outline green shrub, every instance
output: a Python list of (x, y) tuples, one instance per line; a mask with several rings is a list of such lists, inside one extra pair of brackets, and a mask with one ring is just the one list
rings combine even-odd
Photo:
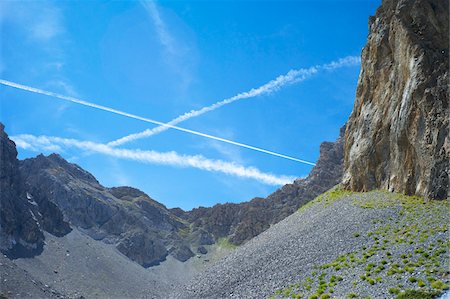
[(415, 277), (409, 277), (408, 281), (409, 280), (412, 284), (413, 283), (417, 282), (417, 278)]
[(431, 299), (436, 298), (436, 296), (440, 293), (436, 292), (423, 290), (407, 290), (402, 292), (395, 298), (398, 299), (419, 299), (417, 298), (424, 299)]
[(391, 294), (398, 294), (400, 293), (400, 289), (396, 288), (389, 288), (388, 292)]
[(439, 290), (447, 288), (448, 286), (445, 284), (440, 280), (437, 280), (431, 283), (431, 287), (435, 289), (439, 289)]

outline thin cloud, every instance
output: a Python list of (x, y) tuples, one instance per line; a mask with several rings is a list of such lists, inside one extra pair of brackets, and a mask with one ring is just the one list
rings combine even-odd
[(175, 40), (169, 32), (166, 25), (162, 19), (158, 9), (156, 5), (153, 1), (141, 1), (142, 6), (145, 8), (152, 20), (158, 37), (161, 43), (167, 52), (171, 55), (178, 55), (175, 44)]
[(152, 22), (159, 41), (163, 49), (163, 57), (166, 63), (173, 72), (181, 79), (180, 88), (183, 90), (187, 88), (193, 79), (191, 72), (192, 57), (195, 56), (192, 52), (192, 48), (187, 45), (189, 44), (185, 38), (175, 38), (174, 34), (169, 29), (161, 14), (160, 10), (155, 1), (139, 1), (148, 14)]
[(10, 1), (2, 1), (0, 4), (0, 23), (9, 22), (25, 31), (29, 39), (40, 42), (48, 42), (58, 36), (65, 32), (61, 10), (57, 7), (49, 3), (45, 3), (41, 2), (37, 3), (30, 2)]
[(136, 150), (122, 149), (114, 148), (105, 144), (79, 140), (48, 136), (37, 136), (26, 134), (23, 135), (11, 136), (11, 139), (15, 141), (18, 147), (37, 151), (44, 150), (51, 148), (74, 147), (85, 151), (89, 151), (98, 153), (117, 158), (136, 161), (143, 163), (154, 164), (168, 165), (176, 167), (190, 167), (212, 172), (218, 172), (237, 177), (253, 179), (265, 184), (278, 186), (293, 182), (296, 177), (288, 176), (279, 176), (269, 173), (265, 173), (254, 167), (246, 167), (232, 162), (228, 162), (220, 160), (214, 160), (208, 159), (201, 155), (182, 155), (173, 151), (167, 152), (163, 152)]
[(256, 151), (298, 162), (314, 166), (316, 164), (311, 162), (275, 152), (238, 142), (192, 130), (168, 124), (152, 119), (139, 116), (108, 107), (85, 101), (77, 98), (71, 97), (40, 89), (5, 80), (0, 79), (0, 84), (35, 93), (45, 95), (62, 100), (67, 101), (89, 107), (134, 119), (146, 122), (168, 127), (176, 130), (195, 135), (231, 144)]
[[(189, 112), (185, 113), (166, 123), (168, 125), (176, 125), (191, 118), (196, 117), (208, 112), (213, 111), (221, 107), (243, 99), (247, 99), (274, 92), (286, 86), (303, 81), (318, 73), (321, 70), (326, 70), (331, 71), (342, 67), (358, 65), (360, 64), (360, 58), (355, 56), (346, 56), (330, 63), (297, 70), (291, 70), (286, 74), (280, 76), (257, 88), (254, 88), (246, 92), (240, 93), (232, 97), (222, 100), (211, 105), (202, 108), (198, 110), (192, 110)], [(110, 142), (107, 144), (111, 146), (117, 146), (136, 140), (152, 136), (153, 135), (158, 134), (170, 128), (167, 126), (159, 126), (154, 128), (145, 130), (141, 132), (131, 134)]]

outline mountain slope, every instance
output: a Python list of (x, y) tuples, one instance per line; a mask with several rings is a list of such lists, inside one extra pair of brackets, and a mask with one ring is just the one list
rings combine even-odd
[(377, 188), (426, 196), (430, 198), (440, 199), (448, 197), (449, 150), (449, 92), (448, 88), (449, 76), (449, 1), (431, 0), (408, 1), (385, 0), (374, 16), (370, 18), (368, 42), (362, 53), (362, 65), (353, 112), (348, 121), (345, 142), (344, 185), (354, 191), (365, 191)]
[(20, 170), (26, 183), (27, 189), (35, 197), (46, 198), (57, 206), (72, 225), (80, 229), (96, 240), (101, 240), (106, 243), (115, 245), (120, 252), (145, 267), (155, 265), (166, 259), (169, 254), (181, 261), (185, 261), (194, 255), (190, 248), (190, 242), (179, 233), (188, 228), (188, 223), (173, 215), (166, 207), (152, 199), (144, 193), (136, 189), (129, 187), (105, 188), (89, 173), (74, 164), (69, 163), (57, 154), (53, 154), (47, 157), (40, 155), (38, 157), (21, 161)]
[(389, 293), (390, 288), (416, 288), (419, 280), (428, 288), (439, 290), (448, 278), (449, 247), (447, 243), (449, 235), (450, 208), (449, 201), (438, 201), (427, 203), (417, 198), (411, 198), (396, 194), (377, 191), (366, 193), (351, 193), (335, 189), (321, 196), (295, 213), (237, 249), (231, 254), (192, 279), (180, 290), (172, 294), (171, 298), (266, 298), (272, 295), (279, 297), (290, 297), (302, 294), (304, 299), (315, 294), (319, 296), (333, 291), (332, 296), (342, 298), (354, 292), (361, 298), (388, 298), (395, 295)]
[(213, 234), (216, 239), (227, 237), (231, 243), (239, 245), (251, 239), (267, 229), (272, 225), (280, 221), (293, 213), (301, 206), (305, 204), (321, 193), (322, 193), (340, 182), (342, 176), (343, 154), (343, 138), (346, 127), (342, 127), (339, 138), (334, 142), (323, 142), (320, 147), (320, 156), (315, 167), (311, 171), (309, 175), (303, 179), (297, 179), (294, 183), (285, 185), (266, 198), (255, 198), (250, 201), (237, 204), (218, 204), (210, 208), (203, 208), (201, 207), (185, 213), (179, 211), (175, 211), (182, 217), (193, 223), (194, 228), (201, 228)]

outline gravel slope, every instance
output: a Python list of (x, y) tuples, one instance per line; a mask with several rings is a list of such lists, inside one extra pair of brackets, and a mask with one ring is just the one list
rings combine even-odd
[(3, 255), (0, 255), (0, 298), (47, 298), (51, 299), (58, 298), (62, 298), (62, 295), (48, 285), (44, 284), (35, 278), (27, 271), (19, 267), (11, 260)]
[[(63, 237), (55, 237), (49, 234), (45, 234), (46, 244), (42, 254), (33, 258), (10, 260), (3, 258), (7, 264), (1, 263), (2, 278), (18, 280), (26, 288), (18, 287), (13, 283), (2, 285), (1, 291), (13, 298), (20, 298), (27, 297), (26, 294), (33, 298), (50, 298), (60, 296), (64, 298), (114, 298), (128, 299), (143, 298), (166, 298), (168, 293), (172, 291), (205, 267), (212, 261), (226, 254), (229, 250), (213, 247), (208, 247), (209, 253), (200, 257), (195, 257), (183, 263), (170, 256), (160, 265), (146, 269), (121, 254), (115, 247), (93, 239), (75, 228), (71, 233)], [(8, 265), (16, 271), (7, 277), (5, 271), (9, 269)], [(16, 291), (23, 288), (22, 292)]]
[[(171, 298), (250, 298), (289, 297), (301, 294), (303, 298), (313, 298), (316, 293), (319, 297), (333, 288), (332, 297), (343, 297), (355, 295), (362, 298), (388, 298), (396, 295), (387, 291), (391, 288), (405, 289), (409, 287), (417, 289), (417, 281), (412, 282), (408, 279), (413, 276), (426, 282), (426, 287), (431, 287), (424, 274), (430, 274), (435, 279), (448, 280), (448, 242), (449, 201), (419, 204), (416, 199), (385, 192), (351, 193), (335, 190), (321, 196), (299, 212), (292, 215), (249, 242), (195, 277), (179, 290), (171, 294)], [(418, 248), (425, 248), (445, 244), (444, 252), (437, 256), (432, 265), (424, 264), (409, 265), (411, 273), (405, 271), (387, 275), (388, 270), (398, 263), (402, 263), (402, 254), (407, 254), (404, 259), (414, 263), (418, 258), (414, 252)], [(397, 228), (401, 232), (411, 228), (416, 229), (401, 241)], [(376, 270), (383, 260), (384, 270)], [(321, 284), (325, 284), (326, 288), (319, 291)], [(333, 262), (333, 266), (320, 267)]]

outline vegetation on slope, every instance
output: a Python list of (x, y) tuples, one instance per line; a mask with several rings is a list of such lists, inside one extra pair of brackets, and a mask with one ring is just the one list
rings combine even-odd
[(396, 216), (374, 220), (372, 224), (374, 229), (365, 235), (355, 231), (352, 237), (361, 239), (360, 246), (357, 250), (341, 254), (338, 258), (327, 263), (315, 265), (315, 270), (303, 280), (276, 291), (271, 298), (331, 298), (337, 289), (339, 294), (345, 293), (348, 298), (367, 298), (382, 293), (387, 293), (393, 298), (434, 298), (445, 289), (449, 288), (449, 260), (450, 244), (448, 236), (448, 229), (450, 205), (450, 201), (427, 201), (423, 198), (406, 196), (405, 195), (376, 191), (379, 196), (366, 196), (362, 197), (357, 193), (353, 193), (337, 188), (319, 196), (307, 206), (300, 209), (300, 213), (312, 205), (321, 205), (326, 206), (335, 201), (351, 197), (352, 204), (363, 209), (390, 209), (394, 211)]

